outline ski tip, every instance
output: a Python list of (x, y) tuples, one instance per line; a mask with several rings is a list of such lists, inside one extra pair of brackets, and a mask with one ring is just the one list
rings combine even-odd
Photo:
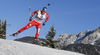
[(7, 35), (3, 35), (1, 36), (5, 36)]

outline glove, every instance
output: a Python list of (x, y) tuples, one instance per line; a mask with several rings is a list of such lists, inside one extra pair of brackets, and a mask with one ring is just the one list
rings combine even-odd
[(45, 21), (43, 24), (43, 27), (46, 23)]
[(32, 17), (30, 17), (29, 21), (32, 21)]

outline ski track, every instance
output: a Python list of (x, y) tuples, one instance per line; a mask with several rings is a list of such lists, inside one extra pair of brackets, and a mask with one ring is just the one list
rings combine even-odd
[(31, 44), (20, 42), (15, 41), (7, 40), (0, 39), (0, 55), (84, 55), (82, 54), (73, 52), (61, 50), (54, 49), (50, 48), (37, 45)]

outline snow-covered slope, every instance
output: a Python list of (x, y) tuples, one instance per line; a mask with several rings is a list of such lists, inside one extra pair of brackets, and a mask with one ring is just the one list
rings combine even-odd
[(54, 49), (49, 48), (40, 46), (38, 45), (31, 44), (20, 42), (15, 41), (7, 40), (0, 39), (0, 55), (83, 55), (78, 53), (66, 51)]

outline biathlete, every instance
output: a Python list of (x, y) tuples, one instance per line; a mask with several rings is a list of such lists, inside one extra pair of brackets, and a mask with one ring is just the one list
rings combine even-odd
[[(28, 25), (22, 28), (17, 32), (11, 35), (15, 36), (19, 35), (18, 34), (31, 27), (36, 26), (37, 31), (35, 37), (36, 38), (32, 41), (35, 42), (36, 41), (39, 35), (40, 29), (41, 29), (41, 25), (42, 21), (46, 18), (45, 22), (43, 23), (43, 27), (45, 25), (49, 18), (49, 15), (45, 12), (47, 11), (47, 7), (43, 7), (42, 11), (38, 10), (33, 12), (29, 20), (31, 21), (31, 22), (27, 24)], [(32, 22), (32, 17), (35, 15), (36, 13), (36, 15), (33, 21)]]

